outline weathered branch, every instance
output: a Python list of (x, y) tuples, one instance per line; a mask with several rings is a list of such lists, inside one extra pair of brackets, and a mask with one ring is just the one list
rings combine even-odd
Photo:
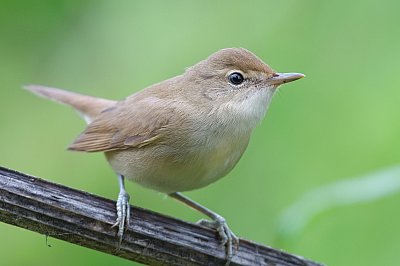
[[(225, 265), (225, 257), (224, 248), (219, 245), (215, 232), (210, 229), (162, 215), (136, 207), (132, 207), (132, 219), (119, 250), (117, 247), (116, 229), (111, 227), (115, 220), (115, 202), (87, 193), (49, 182), (38, 178), (0, 167), (0, 221), (11, 224), (46, 235), (127, 259), (153, 265)], [(313, 266), (320, 265), (305, 259), (245, 240), (241, 240), (239, 249), (236, 253), (230, 265), (309, 265)]]

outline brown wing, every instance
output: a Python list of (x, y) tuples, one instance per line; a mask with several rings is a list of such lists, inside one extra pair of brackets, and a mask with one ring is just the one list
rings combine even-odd
[(162, 139), (162, 130), (169, 122), (173, 109), (169, 110), (167, 106), (160, 101), (152, 99), (147, 99), (135, 100), (135, 98), (128, 98), (127, 100), (120, 102), (114, 106), (103, 111), (81, 134), (68, 148), (70, 150), (92, 152), (102, 151), (103, 152), (134, 147), (141, 147), (152, 144)]

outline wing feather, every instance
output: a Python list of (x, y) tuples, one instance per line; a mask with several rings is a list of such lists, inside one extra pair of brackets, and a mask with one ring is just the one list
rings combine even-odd
[(171, 115), (175, 110), (168, 110), (168, 106), (163, 105), (163, 108), (160, 107), (161, 102), (152, 100), (150, 101), (144, 99), (137, 101), (128, 98), (127, 100), (120, 102), (110, 109), (107, 109), (94, 120), (68, 148), (70, 150), (92, 152), (104, 152), (135, 147), (139, 148), (150, 145), (162, 140), (163, 135), (162, 130), (169, 122)]

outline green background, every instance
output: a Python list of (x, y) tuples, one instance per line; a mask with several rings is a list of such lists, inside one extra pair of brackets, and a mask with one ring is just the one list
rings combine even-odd
[[(356, 184), (347, 189), (335, 189), (337, 199), (311, 216), (307, 223), (294, 233), (284, 227), (286, 223), (297, 224), (296, 214), (282, 219), (282, 214), (305, 194), (350, 178), (398, 165), (400, 156), (400, 68), (400, 1), (301, 1), (295, 0), (271, 1), (0, 1), (0, 165), (35, 175), (69, 186), (115, 199), (118, 192), (117, 180), (101, 154), (68, 153), (64, 148), (83, 130), (84, 124), (70, 109), (38, 98), (21, 89), (22, 84), (43, 84), (113, 99), (121, 99), (151, 84), (181, 73), (189, 66), (224, 47), (244, 47), (252, 51), (278, 71), (306, 73), (306, 78), (284, 86), (274, 99), (266, 118), (256, 130), (245, 154), (235, 169), (224, 179), (204, 189), (187, 193), (192, 198), (223, 215), (237, 235), (331, 265), (397, 265), (400, 261), (400, 214), (399, 207), (400, 195), (393, 184), (378, 181), (379, 185), (362, 187)], [(50, 238), (51, 247), (46, 247), (45, 236), (0, 223), (0, 256), (2, 265), (132, 265), (131, 262)], [(203, 216), (162, 195), (128, 183), (132, 204), (195, 222)], [(379, 189), (383, 184), (395, 188), (391, 192), (367, 201), (371, 188)], [(355, 193), (362, 195), (359, 203), (344, 203), (339, 200)], [(321, 193), (313, 201), (323, 201), (326, 193)], [(307, 207), (297, 209), (300, 213), (309, 211)]]

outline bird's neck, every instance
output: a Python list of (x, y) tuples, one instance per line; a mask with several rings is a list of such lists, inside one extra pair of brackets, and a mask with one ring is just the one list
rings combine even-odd
[(218, 107), (218, 118), (221, 122), (225, 124), (228, 129), (234, 131), (251, 132), (264, 117), (273, 96), (276, 90), (258, 90), (247, 97), (238, 101), (232, 101), (225, 103)]

